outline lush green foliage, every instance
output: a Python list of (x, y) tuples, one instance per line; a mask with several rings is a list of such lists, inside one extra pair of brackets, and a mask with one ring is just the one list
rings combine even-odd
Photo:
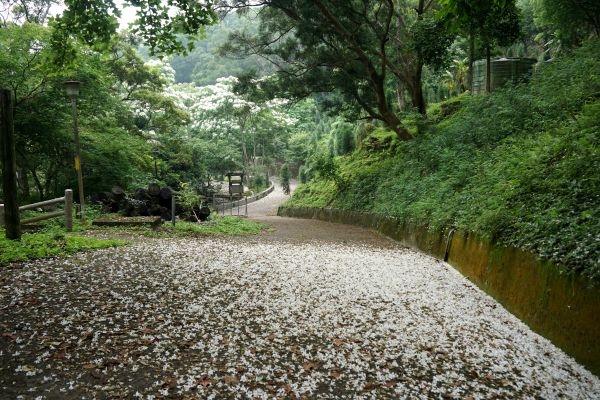
[(64, 229), (53, 227), (53, 228), (34, 233), (24, 233), (20, 241), (14, 241), (6, 239), (3, 228), (0, 231), (0, 265), (4, 265), (12, 262), (25, 261), (58, 256), (63, 256), (81, 251), (125, 245), (126, 242), (119, 240), (102, 240), (85, 237), (75, 234), (69, 234), (65, 233)]
[(147, 231), (145, 235), (152, 236), (204, 236), (208, 235), (229, 236), (241, 236), (257, 234), (266, 229), (266, 225), (257, 222), (249, 219), (230, 216), (212, 216), (207, 223), (193, 223), (181, 221), (177, 221), (175, 226), (166, 223), (157, 231)]
[(23, 203), (60, 196), (66, 187), (77, 188), (72, 164), (73, 156), (71, 113), (62, 85), (64, 80), (74, 76), (82, 82), (80, 94), (77, 100), (85, 194), (89, 196), (117, 185), (130, 190), (154, 182), (180, 189), (183, 182), (190, 182), (194, 190), (202, 190), (227, 172), (244, 169), (249, 173), (255, 190), (266, 184), (267, 169), (273, 162), (284, 158), (290, 126), (296, 120), (283, 111), (287, 100), (253, 101), (233, 91), (237, 81), (235, 77), (221, 78), (217, 84), (201, 87), (190, 84), (174, 84), (175, 72), (166, 61), (152, 60), (144, 61), (130, 43), (128, 37), (116, 37), (102, 53), (76, 41), (71, 46), (76, 56), (68, 67), (56, 68), (50, 39), (54, 28), (26, 22), (22, 25), (11, 24), (0, 31), (0, 86), (11, 89), (16, 99), (15, 128), (20, 199)]
[(572, 45), (580, 42), (591, 34), (600, 35), (600, 3), (593, 0), (535, 0), (537, 13), (536, 17), (538, 25), (552, 31), (553, 35), (567, 45)]
[[(149, 47), (152, 53), (185, 53), (194, 48), (194, 39), (203, 32), (204, 26), (216, 23), (216, 16), (209, 3), (180, 0), (133, 0), (124, 2), (129, 6), (135, 8), (137, 19), (134, 24), (133, 31), (142, 38)], [(52, 21), (53, 27), (54, 44), (57, 50), (61, 49), (68, 51), (75, 38), (98, 49), (109, 44), (116, 33), (119, 24), (117, 19), (121, 14), (120, 9), (113, 0), (98, 0), (90, 1), (64, 0), (65, 9), (63, 13)], [(182, 38), (188, 39), (185, 45)]]
[(349, 156), (336, 158), (337, 174), (343, 185), (336, 185), (333, 176), (324, 175), (297, 189), (288, 205), (323, 206), (367, 210), (426, 225), (435, 230), (453, 227), (477, 233), (505, 244), (517, 246), (596, 278), (600, 278), (600, 119), (600, 75), (592, 71), (600, 71), (600, 40), (594, 40), (571, 56), (541, 67), (530, 84), (503, 90), (489, 96), (475, 97), (463, 96), (453, 102), (452, 113), (441, 115), (442, 106), (436, 112), (440, 121), (412, 142), (373, 146), (374, 141), (382, 143), (384, 139), (368, 140), (378, 135), (371, 134), (358, 151)]
[(0, 86), (12, 90), (15, 100), (15, 129), (20, 198), (26, 203), (29, 199), (57, 197), (68, 187), (77, 188), (71, 160), (73, 160), (72, 117), (62, 83), (75, 69), (82, 86), (78, 100), (78, 116), (81, 139), (83, 172), (87, 194), (109, 189), (114, 185), (131, 186), (140, 183), (144, 184), (150, 179), (152, 170), (149, 140), (149, 133), (169, 133), (185, 121), (186, 115), (174, 106), (174, 102), (163, 95), (162, 88), (165, 83), (156, 68), (146, 64), (124, 40), (116, 41), (106, 53), (95, 52), (82, 45), (75, 46), (77, 56), (71, 68), (57, 69), (52, 62), (52, 49), (48, 40), (52, 29), (31, 23), (20, 26), (14, 25), (0, 29)]
[[(278, 93), (284, 93), (286, 98), (305, 98), (313, 93), (334, 92), (342, 95), (345, 103), (377, 120), (381, 120), (404, 141), (413, 138), (402, 125), (395, 112), (392, 98), (396, 96), (396, 90), (408, 90), (413, 106), (423, 113), (425, 109), (421, 86), (421, 71), (425, 63), (439, 64), (439, 56), (451, 42), (443, 33), (433, 19), (423, 19), (432, 13), (423, 1), (353, 1), (343, 2), (324, 0), (323, 1), (297, 2), (264, 1), (265, 6), (259, 12), (261, 24), (258, 33), (236, 32), (223, 50), (229, 54), (240, 55), (257, 54), (267, 58), (278, 66), (277, 77), (269, 82)], [(235, 0), (237, 7), (254, 7), (254, 2), (245, 0)], [(432, 41), (432, 32), (439, 35)], [(425, 21), (433, 22), (428, 26)]]
[(332, 155), (338, 155), (338, 156), (347, 154), (353, 151), (355, 147), (354, 129), (355, 130), (354, 125), (341, 119), (338, 119), (332, 124), (329, 142), (329, 150)]

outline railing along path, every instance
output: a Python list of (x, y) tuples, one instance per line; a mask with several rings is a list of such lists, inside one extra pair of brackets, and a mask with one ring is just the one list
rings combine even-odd
[[(21, 220), (21, 225), (29, 224), (57, 217), (64, 216), (65, 218), (65, 226), (67, 231), (71, 231), (73, 226), (73, 191), (70, 189), (66, 189), (64, 197), (48, 200), (19, 207), (20, 212), (39, 208), (59, 204), (64, 202), (64, 210), (60, 211), (45, 213), (41, 215), (27, 219)], [(4, 216), (4, 204), (0, 204), (0, 225), (5, 225)]]

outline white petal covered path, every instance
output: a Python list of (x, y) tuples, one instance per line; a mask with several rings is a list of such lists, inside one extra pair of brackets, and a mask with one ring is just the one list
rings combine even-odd
[[(445, 263), (406, 249), (366, 231), (360, 234), (373, 239), (345, 243), (333, 240), (302, 240), (300, 233), (277, 241), (277, 230), (260, 237), (234, 239), (150, 239), (128, 247), (85, 253), (66, 259), (37, 262), (0, 271), (0, 398), (48, 399), (113, 398), (259, 398), (557, 398), (592, 399), (600, 397), (600, 380), (532, 331)], [(299, 220), (300, 229), (319, 237), (345, 236), (351, 227)]]

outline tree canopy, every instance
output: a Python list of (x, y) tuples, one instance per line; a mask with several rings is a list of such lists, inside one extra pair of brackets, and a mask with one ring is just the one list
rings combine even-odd
[[(422, 65), (427, 62), (439, 62), (439, 56), (451, 42), (443, 37), (437, 47), (425, 48), (430, 31), (438, 31), (438, 27), (433, 20), (424, 20), (432, 2), (368, 1), (356, 1), (342, 2), (326, 1), (302, 2), (274, 0), (260, 3), (264, 6), (259, 12), (261, 23), (258, 35), (250, 35), (240, 31), (233, 35), (231, 41), (223, 48), (223, 52), (231, 54), (258, 54), (270, 60), (278, 69), (278, 91), (284, 93), (286, 97), (303, 98), (313, 93), (339, 91), (347, 101), (353, 102), (371, 118), (383, 121), (404, 141), (412, 138), (393, 110), (391, 98), (394, 94), (386, 89), (392, 80), (410, 93), (413, 105), (421, 112), (425, 112), (421, 83)], [(246, 8), (255, 6), (253, 2), (237, 1), (232, 4), (233, 8)], [(420, 33), (413, 38), (411, 29)]]

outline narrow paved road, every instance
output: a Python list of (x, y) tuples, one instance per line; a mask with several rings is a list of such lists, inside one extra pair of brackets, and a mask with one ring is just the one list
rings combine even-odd
[(274, 230), (251, 238), (155, 239), (118, 249), (107, 249), (63, 259), (39, 262), (0, 270), (0, 398), (22, 399), (139, 398), (149, 399), (296, 398), (454, 398), (458, 399), (501, 398), (553, 398), (596, 399), (600, 397), (600, 380), (528, 328), (445, 263), (406, 249), (368, 230), (323, 222), (273, 217), (276, 205), (286, 196), (278, 191), (250, 207), (250, 217), (273, 224)]
[[(304, 243), (308, 242), (371, 245), (379, 247), (394, 247), (398, 248), (398, 244), (389, 238), (369, 230), (354, 226), (335, 224), (324, 221), (277, 217), (278, 206), (290, 197), (284, 194), (281, 187), (277, 184), (273, 193), (257, 202), (248, 205), (248, 214), (250, 218), (271, 225), (273, 229), (260, 237), (260, 241)], [(295, 182), (292, 182), (291, 189), (295, 189)]]

